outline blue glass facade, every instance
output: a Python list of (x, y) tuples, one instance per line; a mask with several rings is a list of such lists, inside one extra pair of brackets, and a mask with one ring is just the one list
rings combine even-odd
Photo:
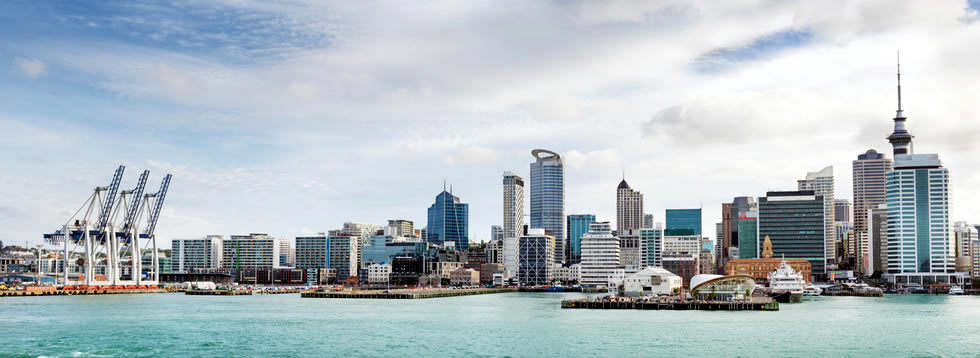
[(380, 264), (391, 263), (395, 257), (420, 257), (424, 256), (427, 248), (427, 243), (423, 242), (392, 242), (392, 236), (375, 236), (370, 241), (370, 245), (367, 245), (362, 248), (362, 262), (364, 266), (376, 263)]
[(702, 235), (702, 212), (700, 208), (697, 209), (666, 209), (666, 227), (664, 231), (664, 236), (677, 236)]
[(581, 215), (569, 215), (567, 218), (567, 226), (568, 234), (567, 241), (569, 246), (568, 251), (568, 263), (571, 264), (581, 263), (581, 237), (589, 231), (589, 225), (597, 220), (594, 214), (583, 214)]
[(457, 250), (468, 250), (468, 204), (462, 203), (459, 198), (444, 190), (444, 191), (437, 196), (434, 203), (428, 209), (427, 241), (439, 245), (443, 245), (447, 242), (453, 242)]
[(560, 157), (559, 156), (539, 158), (530, 165), (530, 228), (544, 228), (547, 234), (556, 237), (564, 237), (564, 177), (563, 166)]
[(530, 228), (543, 228), (547, 234), (556, 238), (555, 249), (555, 263), (565, 263), (565, 242), (564, 187), (564, 172), (561, 157), (556, 153), (541, 149), (532, 151), (532, 155), (537, 159), (530, 164)]

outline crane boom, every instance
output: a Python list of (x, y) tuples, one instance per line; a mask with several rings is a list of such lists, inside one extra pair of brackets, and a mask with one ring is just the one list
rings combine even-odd
[(144, 190), (149, 174), (149, 170), (144, 170), (139, 179), (136, 187), (132, 192), (133, 197), (124, 221), (124, 231), (128, 231), (135, 223), (139, 208), (140, 203), (142, 199)]
[(120, 165), (118, 169), (116, 170), (109, 187), (108, 187), (102, 210), (100, 214), (96, 230), (100, 232), (104, 229), (107, 224), (110, 217), (110, 213), (113, 206), (118, 189), (125, 169), (125, 165)]
[(155, 197), (154, 205), (148, 224), (146, 234), (148, 237), (152, 237), (155, 229), (169, 185), (172, 175), (168, 173), (163, 179), (159, 191), (154, 195)]

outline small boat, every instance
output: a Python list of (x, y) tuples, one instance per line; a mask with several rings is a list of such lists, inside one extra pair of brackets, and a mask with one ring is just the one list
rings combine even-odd
[(803, 295), (806, 296), (821, 296), (823, 290), (821, 288), (817, 287), (812, 284), (808, 284), (803, 287)]
[(963, 289), (961, 287), (957, 286), (952, 286), (949, 290), (948, 294), (951, 295), (962, 295), (965, 293)]

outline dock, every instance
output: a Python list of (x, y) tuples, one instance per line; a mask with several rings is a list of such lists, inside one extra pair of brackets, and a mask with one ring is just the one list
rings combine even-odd
[(697, 310), (720, 311), (779, 311), (779, 303), (768, 298), (760, 297), (754, 297), (749, 301), (693, 301), (671, 300), (644, 300), (632, 298), (619, 298), (608, 300), (597, 300), (586, 298), (579, 299), (563, 300), (560, 306), (564, 309), (622, 309), (645, 310)]
[(416, 289), (406, 289), (392, 290), (387, 292), (378, 290), (354, 291), (325, 291), (302, 293), (300, 297), (307, 298), (331, 298), (354, 299), (423, 299), (477, 295), (503, 293), (510, 292), (518, 292), (518, 288), (488, 288), (484, 289), (460, 289), (456, 290), (446, 289), (426, 289), (422, 290)]
[(223, 296), (255, 295), (272, 294), (291, 294), (313, 292), (309, 289), (302, 289), (297, 288), (293, 289), (277, 289), (273, 290), (259, 289), (254, 289), (224, 290), (220, 289), (212, 290), (186, 290), (184, 295), (200, 295)]
[(164, 293), (169, 292), (165, 289), (156, 288), (154, 289), (145, 288), (143, 289), (75, 289), (63, 290), (59, 289), (43, 290), (34, 290), (0, 291), (0, 297), (14, 297), (37, 296), (60, 296), (83, 295), (97, 295), (120, 294), (136, 294), (159, 293)]

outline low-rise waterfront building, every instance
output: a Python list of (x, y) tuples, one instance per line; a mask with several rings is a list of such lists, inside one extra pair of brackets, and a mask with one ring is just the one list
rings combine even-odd
[(372, 264), (367, 267), (368, 277), (368, 282), (373, 284), (388, 283), (390, 279), (390, 277), (392, 270), (392, 264)]
[(498, 263), (485, 263), (480, 266), (480, 283), (493, 284), (493, 277), (494, 273), (499, 272), (505, 270), (505, 265)]
[(731, 275), (725, 276), (710, 274), (701, 274), (692, 278), (691, 283), (691, 296), (696, 299), (701, 299), (722, 301), (726, 301), (733, 298), (739, 298), (743, 299), (751, 297), (756, 285), (755, 281), (752, 277), (745, 275)]
[(784, 261), (795, 271), (800, 273), (806, 282), (813, 282), (812, 268), (811, 261), (805, 259), (795, 258), (786, 259), (773, 257), (772, 243), (768, 235), (764, 240), (761, 258), (747, 259), (734, 259), (729, 261), (726, 265), (725, 271), (727, 275), (746, 275), (752, 278), (757, 282), (768, 282), (769, 274), (776, 270), (781, 264)]
[(688, 289), (691, 278), (700, 273), (699, 257), (699, 253), (668, 253), (663, 255), (663, 268), (681, 277), (683, 287)]
[(666, 295), (671, 295), (679, 291), (682, 286), (682, 281), (681, 277), (665, 269), (658, 267), (648, 267), (626, 277), (618, 287), (618, 292), (620, 296), (643, 297)]
[(461, 268), (454, 271), (450, 273), (450, 283), (455, 286), (467, 285), (471, 285), (475, 286), (480, 284), (480, 272), (472, 269), (466, 268)]
[(424, 275), (425, 267), (425, 257), (397, 257), (392, 260), (392, 272), (390, 278), (392, 284), (401, 285), (413, 285), (420, 282), (420, 276)]

